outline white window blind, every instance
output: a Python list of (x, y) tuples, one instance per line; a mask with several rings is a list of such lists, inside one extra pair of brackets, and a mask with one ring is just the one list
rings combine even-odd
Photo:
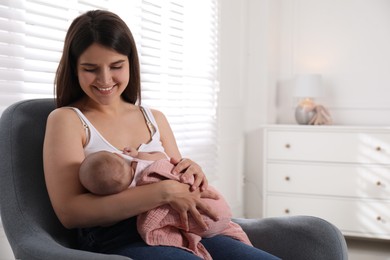
[(73, 19), (81, 13), (91, 9), (104, 9), (113, 11), (124, 19), (133, 33), (136, 40), (141, 62), (142, 96), (142, 104), (163, 111), (171, 125), (183, 156), (192, 158), (200, 164), (208, 175), (214, 175), (216, 168), (218, 146), (217, 131), (218, 59), (218, 0), (201, 0), (197, 1), (179, 0), (62, 0), (58, 1), (44, 0), (1, 0), (0, 5), (0, 113), (8, 106), (18, 100), (53, 96), (54, 74), (60, 58), (66, 31)]

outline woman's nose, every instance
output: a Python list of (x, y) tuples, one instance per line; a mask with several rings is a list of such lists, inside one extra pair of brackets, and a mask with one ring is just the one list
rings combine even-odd
[(108, 85), (112, 83), (112, 77), (109, 69), (102, 69), (98, 75), (97, 76), (97, 83), (103, 86)]

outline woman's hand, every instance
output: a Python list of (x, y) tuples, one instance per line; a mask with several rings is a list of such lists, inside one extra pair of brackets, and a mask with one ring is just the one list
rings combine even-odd
[(219, 199), (218, 195), (210, 190), (201, 191), (199, 188), (195, 191), (190, 191), (187, 184), (185, 184), (172, 180), (168, 180), (164, 181), (167, 185), (168, 202), (171, 207), (179, 214), (181, 221), (181, 225), (187, 232), (189, 229), (189, 225), (188, 214), (191, 214), (195, 221), (202, 229), (207, 230), (208, 227), (203, 219), (201, 214), (206, 215), (212, 219), (216, 221), (218, 220), (218, 215), (207, 203), (202, 200), (202, 198), (215, 199)]
[(194, 178), (194, 182), (191, 186), (191, 190), (194, 191), (200, 188), (201, 191), (205, 191), (207, 189), (208, 183), (207, 179), (200, 166), (191, 160), (186, 158), (181, 158), (183, 159), (179, 160), (175, 158), (171, 158), (171, 163), (175, 165), (175, 166), (172, 171), (174, 174), (183, 173), (180, 178), (181, 178), (182, 183), (190, 179), (192, 174)]

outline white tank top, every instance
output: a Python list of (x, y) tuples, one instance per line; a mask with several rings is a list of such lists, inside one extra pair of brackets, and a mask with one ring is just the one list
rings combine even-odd
[[(84, 151), (86, 156), (92, 153), (103, 150), (111, 152), (115, 152), (123, 155), (123, 157), (129, 161), (133, 159), (132, 157), (122, 154), (122, 151), (115, 147), (106, 140), (98, 131), (80, 110), (74, 107), (68, 107), (76, 112), (80, 119), (86, 131), (87, 138), (87, 142), (84, 147)], [(155, 119), (150, 109), (145, 107), (140, 107), (143, 114), (147, 123), (149, 129), (151, 133), (151, 139), (148, 143), (144, 143), (139, 146), (138, 151), (143, 152), (165, 152), (160, 139), (160, 133)]]

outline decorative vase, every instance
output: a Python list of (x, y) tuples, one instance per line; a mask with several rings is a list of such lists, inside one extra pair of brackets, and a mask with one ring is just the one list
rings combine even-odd
[(310, 110), (303, 108), (305, 107), (300, 107), (298, 106), (295, 111), (295, 118), (298, 124), (307, 125), (314, 116), (315, 115), (315, 111), (314, 110)]

